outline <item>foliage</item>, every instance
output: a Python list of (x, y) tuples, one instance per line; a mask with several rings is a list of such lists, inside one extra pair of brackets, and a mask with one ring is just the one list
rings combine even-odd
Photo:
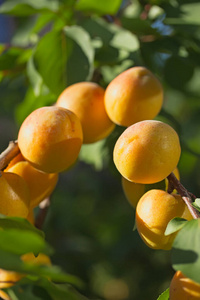
[[(36, 108), (53, 104), (62, 90), (67, 86), (80, 81), (95, 81), (105, 88), (112, 79), (127, 68), (137, 65), (143, 65), (150, 69), (160, 80), (164, 88), (165, 98), (162, 110), (157, 118), (171, 125), (178, 133), (181, 140), (182, 154), (179, 166), (181, 181), (191, 191), (198, 196), (200, 181), (199, 167), (200, 163), (199, 121), (200, 101), (199, 81), (200, 67), (200, 26), (200, 1), (178, 0), (155, 0), (137, 1), (103, 0), (99, 1), (85, 0), (8, 0), (0, 4), (0, 16), (15, 23), (10, 41), (0, 43), (0, 81), (1, 103), (0, 121), (1, 135), (1, 150), (4, 150), (9, 140), (16, 139), (18, 128), (26, 116)], [(31, 224), (20, 219), (0, 217), (0, 227), (5, 230), (0, 231), (0, 267), (28, 273), (28, 277), (22, 280), (14, 287), (9, 288), (7, 292), (14, 299), (68, 299), (72, 300), (101, 299), (168, 299), (168, 290), (158, 298), (162, 291), (167, 289), (172, 275), (170, 253), (151, 250), (144, 248), (136, 232), (132, 232), (134, 221), (134, 211), (125, 200), (120, 183), (121, 179), (113, 164), (112, 155), (114, 143), (124, 128), (117, 126), (115, 130), (108, 138), (93, 145), (84, 145), (77, 163), (73, 168), (61, 176), (56, 190), (52, 197), (51, 205), (42, 232), (35, 229)], [(189, 277), (200, 282), (199, 273), (199, 231), (198, 221), (173, 220), (168, 229), (168, 233), (181, 229), (176, 238), (172, 252), (172, 265), (175, 270), (180, 269)], [(50, 253), (54, 263), (52, 267), (30, 267), (20, 261), (18, 256), (27, 251)], [(121, 285), (121, 293), (113, 293)], [(45, 276), (52, 279), (55, 283), (50, 283)]]

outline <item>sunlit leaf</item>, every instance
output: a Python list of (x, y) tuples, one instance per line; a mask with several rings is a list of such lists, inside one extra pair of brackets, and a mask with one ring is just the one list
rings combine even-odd
[(89, 0), (79, 0), (78, 2), (77, 0), (76, 6), (75, 6), (77, 10), (80, 10), (88, 12), (94, 12), (100, 14), (100, 15), (105, 14), (112, 14), (110, 15), (116, 14), (120, 7), (122, 0), (114, 0), (110, 1), (106, 0), (97, 1)]
[(165, 233), (166, 236), (178, 231), (179, 230), (186, 224), (187, 220), (182, 218), (177, 217), (173, 219), (168, 223), (168, 224), (166, 228)]
[(24, 16), (33, 14), (47, 10), (48, 11), (55, 11), (59, 8), (59, 4), (57, 0), (8, 0), (10, 1), (6, 1), (0, 5), (0, 13), (5, 14), (9, 14), (17, 16)]

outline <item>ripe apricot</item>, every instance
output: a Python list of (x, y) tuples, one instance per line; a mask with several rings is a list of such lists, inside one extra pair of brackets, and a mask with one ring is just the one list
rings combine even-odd
[(0, 299), (7, 300), (12, 300), (7, 293), (6, 293), (2, 290), (0, 290)]
[(174, 275), (170, 284), (170, 286), (169, 290), (170, 300), (178, 300), (176, 299), (185, 300), (195, 300), (200, 299), (200, 284), (199, 284), (188, 278), (180, 271), (177, 271)]
[(133, 182), (128, 180), (122, 176), (121, 180), (124, 193), (129, 203), (130, 203), (135, 209), (139, 200), (145, 192), (145, 185), (143, 184)]
[(82, 143), (82, 139), (83, 139), (81, 123), (77, 116), (72, 112), (66, 109), (59, 107), (52, 106), (50, 107), (42, 107), (34, 111), (25, 119), (20, 128), (18, 136), (18, 144), (23, 157), (34, 167), (44, 172), (51, 173), (57, 173), (65, 170), (75, 162), (78, 156)]
[[(0, 288), (7, 288), (12, 286), (21, 279), (26, 275), (15, 271), (11, 271), (3, 269), (0, 269)], [(51, 261), (49, 257), (46, 255), (40, 252), (36, 258), (33, 253), (28, 253), (21, 256), (21, 260), (28, 263), (32, 264), (43, 265), (51, 265)]]
[(12, 173), (1, 172), (0, 177), (0, 188), (1, 192), (0, 203), (0, 213), (9, 216), (14, 216), (19, 217), (26, 218), (29, 212), (30, 194), (28, 187), (24, 179), (19, 176), (19, 175)]
[(122, 176), (131, 181), (138, 183), (149, 184), (159, 182), (168, 176), (176, 167), (180, 157), (181, 151), (179, 138), (175, 130), (169, 125), (159, 121), (151, 120), (145, 120), (132, 125), (125, 130), (118, 139), (114, 148), (114, 163)]
[(167, 225), (172, 218), (179, 217), (189, 220), (193, 219), (186, 205), (182, 199), (180, 195), (174, 194), (169, 194), (162, 190), (158, 190), (154, 189), (150, 190), (143, 195), (139, 201), (136, 208), (136, 224), (138, 232), (143, 240), (150, 248), (157, 249), (163, 249), (167, 250), (171, 249), (172, 244), (177, 233), (177, 232), (170, 234), (172, 235), (165, 236), (165, 232)]
[(30, 192), (30, 207), (32, 208), (36, 207), (39, 203), (51, 194), (55, 188), (56, 185), (58, 180), (58, 173), (46, 173), (34, 168), (28, 161), (20, 161), (5, 170), (8, 172), (11, 172), (17, 174), (23, 178), (26, 182), (28, 185)]
[(135, 123), (143, 120), (152, 119), (159, 113), (162, 106), (163, 100), (163, 88), (158, 80), (149, 70), (144, 67), (138, 66), (140, 67), (133, 67), (123, 72), (113, 79), (110, 83), (105, 91), (105, 105), (107, 113), (110, 119), (115, 123), (127, 127)]
[(72, 85), (68, 87), (62, 92), (57, 101), (56, 105), (66, 108), (72, 111), (77, 115), (81, 122), (83, 130), (83, 143), (92, 143), (102, 139), (108, 136), (114, 129), (115, 125), (109, 118), (106, 112), (104, 102), (104, 89), (97, 84), (92, 82), (80, 82)]

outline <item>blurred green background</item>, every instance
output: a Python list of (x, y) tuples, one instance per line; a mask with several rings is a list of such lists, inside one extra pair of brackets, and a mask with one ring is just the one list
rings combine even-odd
[[(10, 140), (16, 140), (20, 124), (31, 111), (41, 106), (53, 104), (62, 90), (72, 83), (88, 80), (96, 82), (105, 88), (112, 79), (127, 68), (138, 65), (147, 66), (157, 77), (164, 87), (164, 102), (162, 110), (157, 118), (173, 126), (178, 133), (181, 141), (182, 151), (179, 168), (182, 183), (187, 189), (198, 197), (200, 190), (200, 86), (199, 82), (200, 70), (200, 1), (172, 0), (133, 1), (109, 0), (96, 1), (92, 0), (48, 0), (0, 1), (0, 97), (1, 101), (0, 118), (0, 151), (4, 150)], [(174, 272), (171, 266), (170, 251), (154, 250), (147, 248), (134, 230), (134, 210), (126, 200), (121, 185), (121, 178), (112, 161), (112, 152), (116, 139), (125, 128), (118, 127), (107, 139), (94, 144), (83, 146), (77, 163), (69, 170), (60, 175), (58, 184), (51, 198), (51, 204), (43, 228), (48, 242), (55, 250), (51, 260), (68, 273), (75, 275), (84, 281), (85, 287), (79, 292), (90, 299), (114, 300), (157, 299), (160, 293), (168, 287)]]

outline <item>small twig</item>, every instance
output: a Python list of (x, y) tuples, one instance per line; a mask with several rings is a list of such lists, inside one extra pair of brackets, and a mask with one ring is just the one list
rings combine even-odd
[(2, 170), (7, 167), (7, 166), (12, 159), (17, 155), (20, 153), (19, 147), (18, 146), (18, 142), (16, 141), (10, 141), (8, 146), (0, 155), (0, 170)]
[(193, 201), (190, 194), (187, 190), (180, 182), (172, 172), (167, 178), (168, 178), (169, 182), (169, 186), (173, 186), (177, 191), (179, 193), (183, 200), (186, 204), (187, 205), (190, 212), (194, 219), (200, 218), (200, 213), (192, 206)]
[(39, 204), (39, 206), (40, 210), (37, 217), (35, 221), (35, 225), (38, 229), (42, 229), (47, 213), (50, 205), (50, 199), (49, 197), (45, 199)]

